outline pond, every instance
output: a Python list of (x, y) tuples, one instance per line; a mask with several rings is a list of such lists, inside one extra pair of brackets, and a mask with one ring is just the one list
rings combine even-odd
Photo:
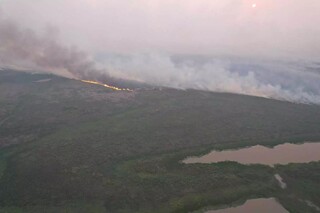
[(234, 150), (213, 151), (203, 156), (199, 157), (189, 157), (182, 161), (187, 164), (196, 163), (214, 163), (226, 161), (233, 161), (238, 162), (242, 164), (262, 164), (272, 166), (276, 164), (302, 163), (305, 163), (320, 160), (320, 143), (313, 143), (293, 144), (288, 143), (280, 145), (271, 148), (265, 147), (260, 145)]
[(223, 209), (206, 211), (206, 213), (289, 213), (286, 209), (279, 204), (274, 198), (270, 198), (266, 199), (254, 199), (246, 201), (242, 206), (235, 207)]

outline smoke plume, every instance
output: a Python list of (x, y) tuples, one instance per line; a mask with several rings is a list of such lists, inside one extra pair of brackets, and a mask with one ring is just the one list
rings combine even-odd
[(210, 91), (235, 93), (265, 97), (301, 103), (313, 103), (320, 104), (320, 64), (313, 63), (270, 61), (252, 60), (229, 58), (219, 58), (199, 56), (171, 56), (164, 54), (138, 54), (125, 56), (113, 55), (109, 55), (100, 58), (101, 62), (107, 67), (110, 74), (117, 77), (127, 78), (160, 86), (165, 86), (183, 89), (197, 89)]
[(112, 54), (102, 55), (97, 54), (94, 61), (84, 52), (75, 47), (69, 47), (59, 42), (57, 28), (47, 27), (42, 35), (30, 29), (21, 27), (14, 22), (0, 16), (0, 65), (5, 66), (13, 65), (45, 71), (74, 78), (98, 80), (108, 83), (115, 83), (115, 79), (131, 80), (159, 86), (164, 86), (182, 89), (197, 89), (210, 91), (235, 93), (265, 97), (302, 103), (311, 103), (320, 104), (320, 64), (308, 62), (287, 62), (255, 60), (248, 60), (232, 58), (221, 58), (177, 55), (173, 54), (132, 54), (122, 55)]
[(75, 78), (90, 76), (92, 77), (95, 73), (101, 73), (96, 67), (94, 62), (83, 52), (74, 47), (70, 47), (60, 44), (57, 36), (58, 30), (53, 27), (47, 27), (41, 36), (31, 29), (21, 27), (12, 21), (0, 17), (0, 65), (5, 66), (16, 65), (26, 68), (37, 69)]

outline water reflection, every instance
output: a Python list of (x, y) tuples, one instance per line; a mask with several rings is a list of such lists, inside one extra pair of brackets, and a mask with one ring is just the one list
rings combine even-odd
[(243, 205), (238, 207), (215, 210), (208, 211), (205, 213), (290, 213), (285, 209), (273, 198), (268, 198), (270, 199), (257, 199), (249, 200)]
[(235, 161), (244, 164), (263, 164), (272, 166), (276, 164), (301, 163), (305, 163), (313, 161), (320, 161), (320, 143), (315, 143), (293, 144), (286, 143), (281, 145), (276, 146), (273, 148), (269, 148), (259, 145), (241, 149), (235, 150), (213, 151), (206, 155), (199, 157), (189, 157), (182, 162), (187, 163), (213, 163), (227, 161)]

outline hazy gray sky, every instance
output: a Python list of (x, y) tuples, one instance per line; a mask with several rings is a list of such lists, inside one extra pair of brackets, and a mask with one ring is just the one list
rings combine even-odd
[(120, 52), (124, 53), (141, 52), (193, 53), (210, 54), (229, 54), (247, 56), (270, 56), (275, 58), (279, 57), (320, 58), (320, 0), (314, 0), (0, 0), (2, 11), (6, 17), (10, 17), (23, 25), (38, 29), (42, 29), (46, 25), (53, 25), (60, 29), (60, 37), (65, 43), (77, 45), (93, 53), (102, 52)]

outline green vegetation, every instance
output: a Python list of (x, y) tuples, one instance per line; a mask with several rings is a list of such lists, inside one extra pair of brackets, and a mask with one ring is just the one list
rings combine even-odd
[[(247, 96), (196, 91), (182, 91), (171, 89), (140, 90), (133, 92), (113, 92), (105, 88), (76, 81), (48, 75), (38, 74), (33, 75), (0, 70), (0, 168), (0, 212), (128, 212), (144, 213), (149, 212), (188, 212), (198, 210), (206, 206), (224, 205), (249, 198), (260, 197), (277, 197), (287, 209), (309, 209), (304, 202), (294, 202), (298, 199), (305, 199), (319, 205), (319, 163), (301, 165), (297, 164), (272, 168), (261, 165), (244, 166), (233, 162), (187, 165), (178, 163), (187, 156), (205, 153), (212, 149), (234, 148), (257, 144), (272, 146), (283, 142), (320, 141), (320, 106), (297, 104)], [(275, 172), (279, 172), (290, 187), (286, 190), (281, 190), (273, 176)], [(38, 83), (34, 81), (50, 78), (49, 82)]]
[(320, 206), (320, 162), (312, 162), (314, 163), (302, 164), (291, 164), (283, 166), (278, 165), (276, 169), (279, 171), (285, 180), (288, 186), (288, 188), (285, 195), (280, 196), (282, 203), (287, 206), (290, 212), (320, 212), (313, 208), (307, 205), (305, 201), (310, 201), (317, 206)]

